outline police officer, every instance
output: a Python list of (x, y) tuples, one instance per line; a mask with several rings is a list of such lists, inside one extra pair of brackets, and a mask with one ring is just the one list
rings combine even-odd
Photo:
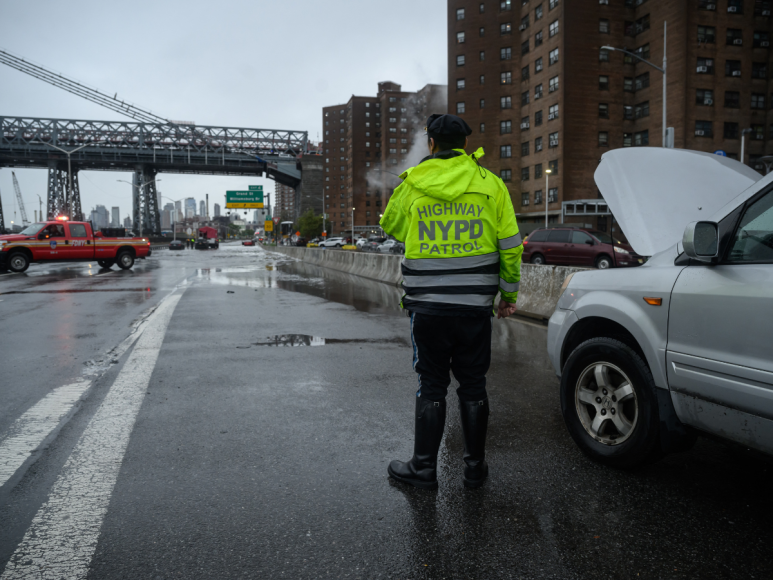
[(470, 155), (466, 155), (467, 139), (472, 131), (465, 121), (454, 115), (433, 114), (428, 118), (426, 130), (430, 155), (401, 175), (403, 182), (394, 192), (379, 224), (386, 232), (405, 244), (405, 258), (402, 265), (404, 295), (402, 305), (410, 314), (414, 369), (418, 375), (418, 390), (416, 394), (414, 456), (409, 462), (391, 461), (388, 474), (396, 480), (422, 488), (437, 488), (436, 466), (446, 415), (446, 398), (451, 370), (460, 385), (457, 390), (464, 438), (464, 485), (473, 488), (481, 486), (489, 473), (484, 450), (490, 406), (486, 391), (486, 374), (490, 365), (492, 321), (496, 293), (502, 294), (496, 311), (499, 319), (515, 313), (523, 247), (509, 193), (503, 182), (495, 175), (481, 166), (482, 148)]

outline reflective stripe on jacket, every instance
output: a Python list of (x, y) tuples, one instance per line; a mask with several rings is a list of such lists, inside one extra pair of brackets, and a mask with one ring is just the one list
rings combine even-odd
[(404, 296), (402, 306), (412, 311), (434, 314), (491, 314), (495, 296), (499, 290), (505, 301), (515, 303), (517, 299), (523, 247), (510, 195), (501, 179), (479, 165), (478, 159), (483, 156), (482, 148), (469, 156), (459, 149), (435, 153), (399, 176), (405, 181), (394, 191), (379, 224), (389, 234), (405, 243), (406, 251), (402, 265)]

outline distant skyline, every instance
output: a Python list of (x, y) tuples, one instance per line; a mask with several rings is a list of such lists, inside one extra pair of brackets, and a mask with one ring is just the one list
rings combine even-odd
[[(349, 0), (334, 0), (324, 3), (301, 0), (294, 3), (239, 0), (219, 2), (216, 14), (207, 1), (161, 2), (136, 1), (129, 12), (124, 5), (97, 1), (74, 0), (66, 4), (2, 3), (4, 29), (2, 48), (87, 85), (122, 98), (165, 117), (211, 125), (308, 131), (310, 141), (321, 140), (321, 107), (347, 102), (351, 95), (368, 95), (379, 81), (392, 80), (413, 91), (429, 83), (447, 84), (446, 2), (442, 0), (392, 0), (387, 11), (381, 4)], [(123, 116), (0, 64), (0, 115), (98, 120), (131, 120)], [(200, 201), (210, 194), (210, 213), (215, 202), (224, 206), (225, 190), (262, 184), (274, 203), (275, 182), (266, 178), (181, 175), (162, 173), (158, 185), (163, 204), (190, 196)], [(117, 180), (132, 181), (130, 172), (80, 171), (82, 209), (87, 216), (97, 204), (120, 207), (121, 218), (132, 215), (132, 186)], [(15, 168), (29, 219), (46, 197), (47, 170)], [(14, 220), (16, 201), (9, 167), (0, 170), (0, 192), (7, 224)], [(119, 29), (134, 42), (95, 42), (95, 38), (107, 38)], [(191, 43), (191, 30), (205, 31), (202, 43)]]

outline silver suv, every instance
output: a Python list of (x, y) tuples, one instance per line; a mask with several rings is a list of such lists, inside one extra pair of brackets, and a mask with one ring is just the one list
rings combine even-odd
[(698, 433), (709, 433), (773, 455), (773, 174), (763, 177), (739, 162), (715, 155), (683, 150), (642, 148), (614, 150), (604, 155), (595, 175), (595, 182), (636, 252), (653, 257), (640, 268), (581, 272), (568, 277), (548, 329), (548, 352), (560, 382), (561, 408), (568, 430), (580, 448), (596, 460), (618, 466), (631, 466), (655, 460), (667, 452), (688, 449)]

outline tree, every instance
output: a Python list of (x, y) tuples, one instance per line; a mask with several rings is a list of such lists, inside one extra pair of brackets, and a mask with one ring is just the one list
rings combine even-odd
[(316, 215), (312, 209), (310, 209), (298, 219), (298, 229), (301, 233), (301, 236), (307, 239), (311, 239), (320, 236), (323, 230), (323, 219), (321, 215)]
[(244, 232), (247, 237), (253, 237), (255, 233), (254, 230), (250, 229), (246, 229)]

